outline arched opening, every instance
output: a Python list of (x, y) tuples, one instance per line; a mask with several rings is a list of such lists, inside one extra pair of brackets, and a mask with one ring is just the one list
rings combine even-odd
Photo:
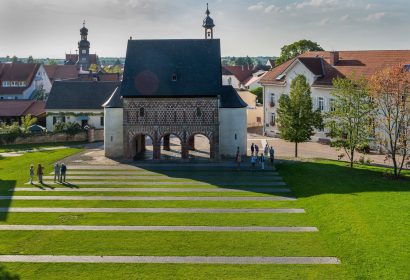
[(174, 134), (167, 134), (163, 136), (162, 137), (160, 141), (161, 149), (161, 159), (180, 159), (182, 156), (182, 142), (180, 138), (176, 135)]
[(210, 159), (211, 157), (211, 142), (208, 137), (202, 134), (198, 133), (194, 134), (193, 134), (188, 138), (189, 158), (192, 159)]
[(148, 135), (144, 134), (139, 134), (135, 136), (133, 141), (132, 141), (131, 145), (133, 160), (137, 161), (142, 160), (152, 160), (153, 158), (153, 142), (152, 138)]

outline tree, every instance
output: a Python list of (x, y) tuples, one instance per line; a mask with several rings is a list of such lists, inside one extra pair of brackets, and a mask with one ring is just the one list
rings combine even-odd
[(295, 143), (295, 157), (298, 157), (298, 143), (307, 142), (314, 133), (314, 128), (322, 128), (322, 118), (320, 110), (313, 111), (312, 106), (311, 89), (306, 79), (303, 75), (299, 75), (291, 82), (290, 95), (282, 94), (279, 100), (279, 107), (277, 111), (278, 116), (277, 120), (281, 139)]
[(28, 115), (21, 117), (21, 127), (23, 132), (26, 133), (28, 132), (30, 126), (34, 125), (37, 121), (37, 119), (36, 117), (32, 117), (32, 115), (28, 114)]
[(19, 62), (18, 57), (14, 55), (11, 59), (12, 64), (13, 63), (15, 63)]
[(296, 57), (301, 54), (307, 51), (323, 51), (319, 44), (310, 40), (301, 40), (288, 45), (286, 45), (281, 48), (281, 53), (280, 57), (275, 61), (276, 65), (279, 65), (291, 59)]
[(256, 88), (252, 90), (249, 91), (257, 96), (257, 103), (262, 104), (263, 104), (263, 88), (261, 87), (257, 87), (259, 88)]
[(30, 55), (27, 60), (27, 63), (35, 63), (34, 58)]
[(388, 156), (392, 159), (394, 176), (398, 178), (402, 171), (405, 161), (410, 159), (410, 73), (408, 67), (402, 64), (398, 64), (387, 68), (378, 72), (371, 77), (370, 82), (370, 92), (376, 106), (376, 115), (375, 119), (377, 130), (376, 136), (380, 143), (382, 148), (386, 151)]
[(48, 65), (57, 65), (57, 62), (53, 59), (48, 59)]
[(93, 71), (91, 72), (96, 73), (98, 72), (98, 68), (97, 64), (91, 64), (89, 68), (89, 71)]
[(333, 139), (332, 146), (343, 149), (350, 162), (350, 167), (353, 167), (354, 163), (355, 150), (364, 145), (368, 144), (368, 140), (371, 134), (371, 127), (372, 113), (374, 108), (373, 103), (367, 91), (367, 83), (365, 78), (356, 79), (352, 78), (338, 78), (333, 81), (334, 90), (330, 94), (335, 98), (331, 100), (331, 110), (326, 116), (326, 125), (330, 130), (330, 134)]

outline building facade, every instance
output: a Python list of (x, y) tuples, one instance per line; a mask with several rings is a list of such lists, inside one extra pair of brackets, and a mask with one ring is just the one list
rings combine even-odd
[[(402, 51), (338, 51), (330, 52), (326, 51), (308, 52), (286, 62), (272, 69), (262, 78), (261, 83), (264, 89), (264, 134), (268, 136), (277, 137), (280, 135), (276, 120), (279, 99), (281, 95), (290, 93), (290, 86), (293, 79), (298, 75), (304, 75), (311, 87), (311, 93), (313, 106), (312, 110), (319, 110), (324, 113), (328, 112), (333, 108), (331, 106), (333, 98), (331, 93), (333, 89), (332, 80), (338, 77), (348, 77), (353, 76), (357, 78), (362, 77), (369, 78), (377, 72), (387, 67), (399, 64), (399, 63), (410, 64), (410, 51), (404, 50)], [(330, 141), (326, 129), (322, 130), (316, 130), (312, 140), (326, 142)]]

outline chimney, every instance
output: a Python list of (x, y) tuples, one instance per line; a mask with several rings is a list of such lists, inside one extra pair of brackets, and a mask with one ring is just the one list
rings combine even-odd
[(339, 52), (337, 51), (331, 51), (330, 54), (330, 63), (333, 67), (334, 66), (339, 62)]

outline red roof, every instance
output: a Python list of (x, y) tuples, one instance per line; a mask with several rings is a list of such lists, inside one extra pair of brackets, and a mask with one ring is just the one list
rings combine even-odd
[(56, 80), (63, 80), (76, 79), (78, 76), (78, 71), (76, 66), (74, 65), (45, 65), (44, 67), (51, 82), (53, 82)]
[(26, 87), (3, 87), (1, 83), (0, 84), (0, 94), (22, 94), (31, 84), (34, 78), (40, 67), (40, 64), (27, 63), (8, 63), (4, 64), (0, 63), (0, 82), (6, 81), (17, 81), (26, 82)]
[[(66, 54), (66, 61), (70, 61), (74, 63), (76, 63), (79, 61), (79, 57), (78, 54)], [(91, 54), (89, 55), (90, 57), (90, 64), (97, 64), (97, 55), (95, 54)]]
[(250, 78), (255, 71), (254, 66), (252, 65), (248, 66), (223, 66), (222, 69), (222, 75), (232, 75), (236, 77), (240, 82), (244, 84), (246, 80)]
[[(369, 78), (377, 72), (387, 67), (401, 63), (410, 64), (410, 50), (382, 50), (378, 51), (339, 51), (339, 60), (333, 67), (330, 63), (331, 52), (325, 51), (307, 52), (272, 69), (262, 78), (261, 82), (265, 84), (283, 84), (285, 79), (277, 80), (277, 77), (283, 73), (294, 61), (298, 59), (302, 63), (313, 73), (322, 76), (315, 81), (314, 85), (319, 86), (331, 86), (334, 78), (339, 77), (346, 77), (354, 73), (358, 77), (362, 76)], [(320, 73), (320, 63), (324, 72)]]
[(45, 101), (25, 100), (0, 100), (0, 117), (19, 117), (24, 116), (30, 114), (37, 117), (45, 113)]

